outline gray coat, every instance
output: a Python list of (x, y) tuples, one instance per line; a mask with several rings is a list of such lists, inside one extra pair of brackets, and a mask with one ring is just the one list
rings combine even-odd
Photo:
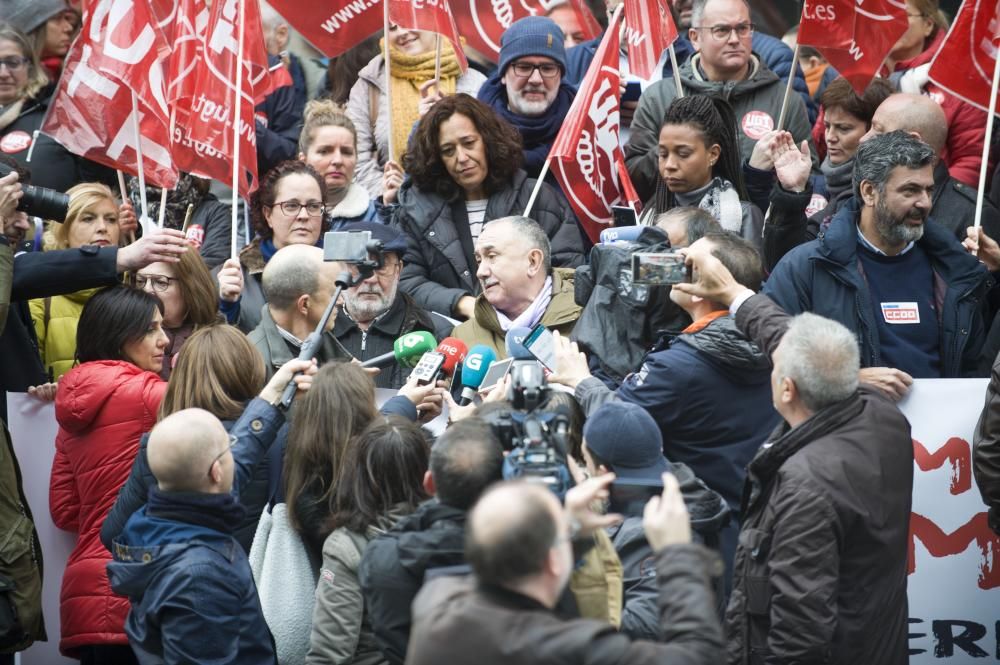
[[(299, 350), (282, 337), (265, 304), (259, 311), (259, 318), (260, 322), (254, 330), (249, 333), (248, 337), (251, 343), (259, 350), (265, 361), (266, 377), (268, 381), (283, 364), (297, 357)], [(352, 357), (337, 340), (333, 333), (328, 331), (323, 338), (323, 343), (316, 355), (317, 361), (321, 366), (327, 362), (335, 360), (350, 360)]]
[[(464, 250), (456, 230), (456, 224), (468, 224), (463, 200), (451, 203), (433, 193), (421, 191), (408, 181), (399, 191), (399, 204), (393, 216), (393, 224), (407, 235), (409, 246), (405, 255), (400, 285), (422, 308), (450, 316), (458, 300), (465, 295), (479, 295), (481, 287), (475, 275), (475, 265)], [(551, 241), (552, 263), (554, 267), (576, 267), (584, 262), (581, 234), (574, 215), (550, 186), (543, 184), (530, 215), (545, 231)], [(485, 217), (487, 221), (523, 213), (536, 181), (520, 170), (513, 177), (511, 185), (489, 196)]]

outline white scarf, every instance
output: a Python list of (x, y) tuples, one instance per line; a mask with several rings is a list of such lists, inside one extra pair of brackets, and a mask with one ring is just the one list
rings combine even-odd
[(517, 327), (526, 327), (530, 328), (535, 326), (543, 316), (552, 298), (552, 277), (547, 277), (542, 289), (528, 308), (513, 320), (509, 319), (505, 314), (495, 309), (502, 330), (506, 332), (511, 329)]

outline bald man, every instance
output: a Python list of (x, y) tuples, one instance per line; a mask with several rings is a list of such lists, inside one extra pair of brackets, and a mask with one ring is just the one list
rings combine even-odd
[(565, 510), (545, 486), (528, 482), (502, 483), (485, 493), (470, 514), (466, 529), (465, 554), (475, 573), (475, 579), (441, 578), (428, 583), (413, 602), (415, 621), (406, 662), (410, 665), (469, 662), (485, 665), (567, 662), (651, 664), (656, 663), (722, 663), (721, 632), (709, 586), (711, 556), (699, 546), (690, 544), (690, 523), (675, 477), (665, 473), (663, 497), (654, 498), (646, 508), (643, 525), (653, 551), (660, 589), (660, 619), (669, 643), (633, 641), (606, 623), (582, 619), (563, 621), (552, 612), (571, 575), (576, 557), (574, 546), (609, 522), (609, 516), (597, 516), (588, 508), (594, 499), (604, 496), (613, 474), (587, 480), (567, 493)]
[[(899, 93), (886, 98), (873, 115), (870, 131), (861, 140), (896, 130), (902, 130), (929, 144), (939, 157), (944, 154), (948, 135), (948, 126), (945, 114), (940, 105), (929, 96)], [(948, 168), (943, 159), (939, 159), (934, 169), (934, 188), (932, 199), (931, 219), (951, 230), (960, 241), (967, 237), (967, 228), (974, 224), (976, 190), (950, 176)], [(982, 216), (983, 231), (993, 239), (1000, 238), (1000, 212), (987, 197), (984, 201)]]
[[(297, 244), (287, 246), (278, 251), (267, 264), (262, 275), (262, 289), (267, 303), (262, 307), (260, 323), (248, 336), (264, 357), (268, 379), (284, 363), (298, 356), (303, 342), (316, 328), (336, 288), (334, 283), (343, 266), (336, 262), (324, 262), (322, 248)], [(337, 340), (331, 332), (336, 320), (336, 312), (330, 319), (321, 346), (316, 356), (320, 365), (335, 359), (349, 360), (353, 357)]]

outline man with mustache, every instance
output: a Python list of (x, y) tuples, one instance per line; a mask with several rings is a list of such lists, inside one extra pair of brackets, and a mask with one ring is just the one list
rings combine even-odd
[(834, 217), (829, 227), (815, 240), (797, 247), (780, 259), (763, 291), (791, 315), (809, 311), (842, 323), (858, 336), (861, 353), (861, 381), (876, 385), (895, 398), (903, 396), (913, 378), (940, 378), (986, 376), (992, 358), (981, 358), (990, 314), (985, 297), (995, 282), (985, 266), (965, 251), (952, 232), (941, 225), (928, 223), (934, 189), (935, 152), (930, 146), (904, 131), (893, 131), (867, 139), (857, 151), (853, 175), (854, 197)]
[[(416, 305), (410, 296), (398, 290), (402, 261), (407, 245), (405, 237), (389, 225), (370, 222), (357, 222), (343, 226), (340, 231), (370, 231), (373, 239), (383, 242), (384, 264), (373, 275), (356, 286), (344, 292), (332, 333), (344, 348), (356, 358), (363, 361), (392, 351), (395, 340), (411, 332), (422, 330), (433, 333), (439, 341), (450, 334), (453, 323), (439, 315), (430, 313)], [(395, 389), (402, 387), (409, 375), (411, 369), (395, 364), (383, 368), (374, 378), (377, 387)]]

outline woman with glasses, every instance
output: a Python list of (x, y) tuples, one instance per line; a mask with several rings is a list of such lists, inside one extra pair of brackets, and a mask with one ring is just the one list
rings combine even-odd
[[(399, 168), (413, 126), (432, 104), (443, 96), (459, 93), (476, 95), (486, 76), (470, 68), (463, 74), (451, 43), (444, 39), (441, 43), (440, 80), (434, 85), (437, 37), (434, 33), (414, 30), (391, 25), (387, 38), (390, 60), (390, 83), (393, 108), (388, 108), (384, 57), (380, 51), (360, 72), (352, 90), (345, 111), (356, 127), (358, 149), (356, 181), (367, 189), (374, 200), (383, 194), (383, 171), (402, 176)], [(389, 125), (392, 129), (392, 154), (395, 161), (389, 162)]]
[(160, 376), (166, 381), (170, 378), (174, 362), (180, 350), (192, 333), (202, 327), (220, 322), (223, 318), (219, 315), (215, 284), (202, 258), (197, 252), (189, 251), (182, 255), (178, 263), (155, 262), (139, 270), (134, 277), (136, 286), (157, 296), (164, 305), (163, 328), (169, 339)]
[[(523, 213), (537, 183), (521, 169), (523, 155), (520, 134), (484, 103), (462, 93), (438, 101), (420, 121), (414, 133), (411, 150), (404, 156), (404, 165), (411, 178), (399, 189), (399, 205), (393, 215), (393, 223), (409, 237), (409, 248), (404, 257), (401, 286), (423, 309), (464, 320), (470, 318), (481, 286), (475, 274), (474, 244), (485, 224), (494, 219)], [(551, 241), (552, 261), (555, 267), (574, 267), (583, 262), (581, 238), (575, 218), (554, 189), (542, 183), (529, 216), (541, 226)]]
[(69, 557), (62, 580), (60, 652), (86, 663), (136, 663), (123, 628), (130, 601), (111, 592), (105, 568), (112, 558), (101, 544), (97, 534), (119, 491), (126, 480), (142, 434), (152, 428), (167, 385), (159, 376), (168, 339), (162, 328), (163, 305), (155, 296), (129, 286), (117, 285), (98, 292), (85, 304), (79, 322), (75, 353), (80, 364), (62, 376), (54, 407), (59, 427), (49, 489), (49, 504), (52, 520), (59, 528), (77, 533), (76, 545)]
[(239, 259), (229, 259), (215, 272), (219, 286), (219, 308), (228, 321), (249, 334), (260, 322), (262, 309), (266, 300), (261, 284), (264, 269), (268, 261), (279, 249), (292, 244), (321, 245), (324, 231), (328, 228), (324, 217), (327, 194), (326, 180), (311, 166), (298, 160), (288, 160), (269, 171), (262, 180), (259, 188), (251, 197), (251, 220), (256, 231), (256, 238), (239, 253)]

